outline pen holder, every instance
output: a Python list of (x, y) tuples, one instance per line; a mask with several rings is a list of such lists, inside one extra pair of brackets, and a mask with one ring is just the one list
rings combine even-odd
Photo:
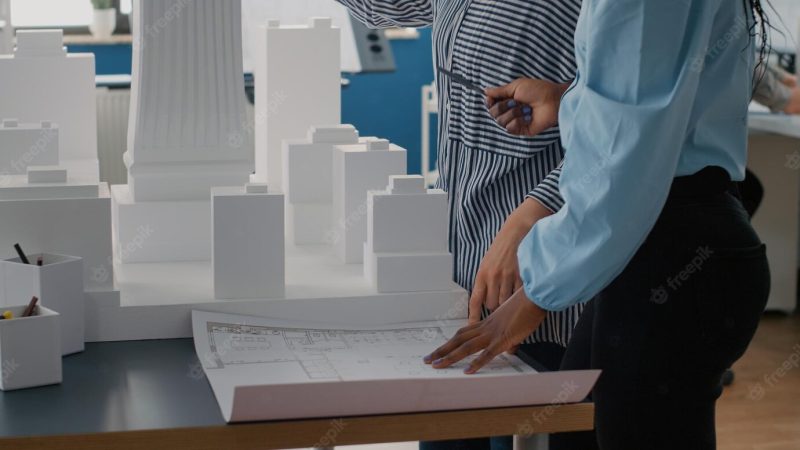
[(3, 307), (14, 314), (14, 319), (0, 320), (0, 375), (0, 390), (5, 391), (61, 383), (62, 377), (60, 315), (53, 310), (40, 306), (36, 307), (36, 314), (29, 317), (20, 317), (27, 306)]
[[(0, 261), (0, 306), (27, 304), (33, 295), (39, 298), (40, 304), (55, 311), (60, 314), (62, 355), (84, 351), (84, 323), (85, 297), (83, 281), (83, 258), (57, 254), (42, 253), (27, 255), (31, 264), (25, 264), (18, 258)], [(43, 261), (43, 266), (37, 266), (37, 260), (41, 257)]]

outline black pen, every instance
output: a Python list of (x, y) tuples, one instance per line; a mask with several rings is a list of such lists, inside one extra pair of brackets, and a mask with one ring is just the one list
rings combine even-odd
[(484, 89), (469, 80), (463, 76), (450, 71), (438, 65), (438, 71), (443, 74), (450, 78), (454, 82), (460, 84), (469, 89), (477, 92), (482, 95), (486, 95)]
[(26, 264), (30, 264), (29, 260), (18, 243), (17, 243), (13, 245), (22, 263)]

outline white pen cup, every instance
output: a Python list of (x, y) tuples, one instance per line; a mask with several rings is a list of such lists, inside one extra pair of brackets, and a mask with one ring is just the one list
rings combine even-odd
[(10, 311), (14, 318), (0, 320), (0, 390), (6, 391), (60, 383), (62, 378), (60, 314), (43, 306), (36, 306), (33, 316), (21, 317), (27, 306), (13, 306), (11, 307), (2, 307), (0, 313)]
[[(39, 297), (40, 304), (59, 313), (61, 317), (61, 343), (63, 355), (84, 351), (84, 337), (85, 297), (83, 279), (83, 260), (79, 257), (57, 254), (41, 253), (27, 255), (30, 264), (23, 263), (19, 257), (0, 261), (0, 306), (10, 306), (28, 303), (33, 296)], [(41, 267), (36, 263), (41, 258)]]

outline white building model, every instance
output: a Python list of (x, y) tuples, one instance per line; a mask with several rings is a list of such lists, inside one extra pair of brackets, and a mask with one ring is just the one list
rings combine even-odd
[(282, 140), (303, 138), (310, 126), (340, 124), (340, 100), (340, 29), (332, 27), (330, 18), (310, 18), (308, 26), (282, 26), (278, 20), (272, 20), (260, 28), (255, 48), (255, 76), (257, 87), (255, 93), (255, 150), (256, 180), (278, 188), (285, 187), (282, 178)]
[[(141, 227), (149, 225), (154, 231), (138, 250), (122, 257), (122, 262), (146, 262), (188, 260), (208, 260), (210, 256), (210, 189), (215, 186), (244, 185), (253, 169), (248, 148), (240, 137), (246, 132), (245, 100), (241, 53), (241, 2), (158, 0), (134, 2), (133, 15), (134, 33), (131, 97), (127, 151), (123, 157), (128, 170), (128, 185), (113, 186), (115, 239), (120, 246), (133, 240)], [(172, 16), (169, 26), (157, 27), (158, 21)]]
[[(443, 192), (426, 190), (419, 177), (406, 177), (406, 151), (384, 139), (360, 136), (354, 126), (340, 124), (339, 31), (325, 18), (312, 18), (307, 26), (283, 25), (271, 20), (261, 31), (256, 59), (256, 112), (253, 124), (246, 120), (242, 68), (241, 3), (212, 0), (134, 0), (133, 66), (128, 150), (124, 158), (129, 174), (127, 185), (107, 186), (76, 178), (69, 167), (64, 178), (64, 160), (77, 156), (65, 147), (71, 136), (87, 134), (76, 122), (33, 112), (25, 96), (12, 94), (19, 86), (0, 85), (0, 93), (12, 100), (0, 105), (0, 118), (19, 119), (5, 124), (9, 129), (31, 123), (60, 133), (60, 161), (44, 157), (4, 178), (11, 185), (0, 187), (0, 246), (11, 258), (15, 241), (31, 250), (80, 256), (85, 260), (86, 310), (86, 340), (95, 341), (190, 337), (192, 309), (272, 317), (276, 319), (374, 325), (467, 317), (467, 294), (451, 282), (452, 261), (447, 249), (447, 207)], [(59, 37), (46, 33), (21, 39), (17, 56), (41, 60), (37, 68), (82, 58), (63, 54)], [(60, 112), (64, 102), (81, 103), (61, 84), (52, 95), (53, 111)], [(20, 74), (0, 55), (0, 78), (24, 85)], [(90, 154), (77, 155), (96, 162), (95, 128), (91, 129)], [(0, 163), (7, 164), (21, 155), (0, 150)], [(86, 90), (80, 100), (94, 106), (93, 91)], [(246, 143), (255, 130), (255, 155)], [(0, 127), (0, 142), (11, 139)], [(87, 113), (96, 124), (93, 109)]]
[(360, 141), (358, 131), (351, 125), (337, 125), (326, 127), (310, 127), (306, 139), (287, 139), (283, 141), (283, 152), (282, 156), (284, 188), (287, 199), (287, 227), (290, 241), (297, 245), (331, 243), (335, 233), (332, 228), (333, 196), (331, 188), (333, 184), (333, 147), (342, 144), (356, 144)]
[(19, 30), (16, 34), (17, 38), (16, 47), (13, 54), (0, 56), (0, 72), (2, 76), (0, 83), (0, 119), (18, 119), (20, 124), (47, 121), (60, 127), (59, 148), (61, 164), (67, 168), (73, 177), (88, 182), (99, 182), (99, 171), (97, 145), (97, 125), (94, 76), (95, 72), (94, 54), (88, 53), (67, 54), (63, 43), (63, 32), (59, 30)]
[(390, 176), (386, 190), (368, 192), (367, 205), (367, 240), (364, 244), (364, 272), (378, 292), (431, 291), (452, 289), (452, 256), (449, 251), (447, 234), (448, 220), (446, 192), (436, 189), (426, 190), (424, 177), (418, 175)]
[[(17, 34), (17, 45), (13, 55), (0, 55), (0, 121), (0, 257), (7, 259), (16, 256), (13, 246), (17, 242), (30, 253), (51, 253), (77, 256), (83, 259), (83, 281), (88, 303), (104, 306), (119, 306), (119, 294), (114, 288), (111, 231), (111, 210), (108, 186), (98, 181), (96, 110), (94, 72), (94, 55), (88, 53), (66, 54), (62, 30), (19, 30)], [(5, 299), (9, 303), (25, 303), (28, 298)]]

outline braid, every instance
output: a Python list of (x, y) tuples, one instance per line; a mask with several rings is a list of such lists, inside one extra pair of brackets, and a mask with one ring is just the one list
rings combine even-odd
[(758, 39), (758, 51), (753, 83), (753, 90), (760, 83), (764, 76), (766, 70), (761, 70), (766, 63), (771, 50), (771, 46), (769, 32), (771, 26), (767, 15), (762, 4), (762, 0), (743, 0), (745, 9), (748, 14), (752, 12), (753, 18), (753, 22), (749, 29), (750, 36)]

